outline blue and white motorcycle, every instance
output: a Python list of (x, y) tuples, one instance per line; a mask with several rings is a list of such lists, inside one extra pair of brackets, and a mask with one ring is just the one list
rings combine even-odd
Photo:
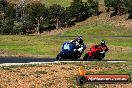
[(56, 60), (67, 59), (69, 59), (76, 60), (80, 58), (83, 52), (86, 48), (83, 46), (84, 47), (74, 44), (73, 44), (70, 42), (65, 42), (62, 47), (62, 48), (61, 52), (57, 55)]

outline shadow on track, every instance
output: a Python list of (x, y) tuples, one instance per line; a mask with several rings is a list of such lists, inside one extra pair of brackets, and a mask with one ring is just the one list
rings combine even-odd
[[(103, 62), (108, 61), (130, 61), (128, 60), (111, 60), (109, 59), (105, 60), (107, 59), (103, 60), (98, 60), (94, 59), (90, 59), (86, 61), (105, 61)], [(60, 60), (63, 61), (71, 61), (73, 60), (65, 59)], [(75, 61), (85, 61), (82, 59), (78, 59)]]
[[(38, 58), (24, 57), (0, 57), (0, 64), (7, 63), (24, 63), (37, 62), (54, 62), (57, 60), (54, 58)], [(105, 62), (110, 61), (128, 61), (126, 60), (108, 60), (104, 59), (106, 60), (99, 60), (101, 61), (105, 61), (103, 62), (107, 61)], [(60, 61), (71, 61), (73, 60), (67, 59), (63, 59)], [(75, 60), (78, 61), (83, 61), (83, 59), (77, 59), (79, 60)], [(89, 61), (100, 61), (98, 60), (86, 60)]]
[(37, 62), (54, 62), (56, 60), (53, 58), (38, 58), (24, 57), (0, 57), (0, 64), (5, 63), (24, 63)]

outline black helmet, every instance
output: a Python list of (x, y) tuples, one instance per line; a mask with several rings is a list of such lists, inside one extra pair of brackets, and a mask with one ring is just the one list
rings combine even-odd
[(105, 41), (103, 40), (101, 40), (101, 45), (105, 45)]
[(78, 41), (79, 39), (83, 39), (81, 38), (83, 37), (79, 36), (75, 38), (75, 41)]
[(80, 44), (84, 43), (83, 42), (83, 39), (81, 38), (79, 38), (77, 42)]
[(83, 40), (81, 36), (79, 36), (75, 39), (80, 40), (82, 39)]

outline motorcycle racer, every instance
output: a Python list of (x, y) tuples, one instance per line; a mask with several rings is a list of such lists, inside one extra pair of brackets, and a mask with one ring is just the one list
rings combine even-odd
[(107, 46), (106, 45), (104, 40), (101, 40), (101, 43), (98, 45), (93, 45), (90, 49), (89, 53), (89, 57), (91, 57), (92, 58), (95, 54), (97, 51), (103, 51), (99, 53), (102, 53), (107, 52), (109, 50)]
[(101, 43), (99, 44), (99, 48), (101, 48), (106, 52), (109, 50), (107, 46), (106, 45), (104, 40), (101, 40)]
[(86, 47), (81, 36), (80, 36), (78, 37), (77, 37), (73, 40), (69, 41), (72, 42), (70, 43), (75, 45), (79, 48), (74, 50), (77, 51), (77, 50), (81, 52), (79, 53), (83, 53), (83, 52), (86, 48)]
[(64, 42), (62, 46), (62, 48), (60, 52), (60, 54), (59, 52), (56, 58), (57, 60), (66, 59), (70, 59), (74, 60), (79, 59), (86, 48), (86, 47), (83, 42), (83, 39), (81, 37), (77, 37), (77, 38), (68, 42)]

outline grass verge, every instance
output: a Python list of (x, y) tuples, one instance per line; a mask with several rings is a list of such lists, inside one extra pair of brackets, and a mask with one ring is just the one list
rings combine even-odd
[[(111, 37), (114, 36), (131, 36), (131, 29), (125, 29), (120, 27), (116, 27), (112, 25), (102, 24), (91, 24), (93, 25), (88, 25), (78, 26), (71, 28), (70, 29), (70, 30), (65, 32), (60, 35), (45, 36), (41, 35), (29, 35), (25, 36), (17, 35), (0, 35), (0, 55), (3, 56), (14, 56), (12, 55), (20, 56), (24, 56), (29, 57), (27, 56), (36, 57), (56, 57), (56, 56), (60, 50), (63, 43), (63, 42), (70, 41), (70, 40), (76, 38), (72, 36), (75, 36), (82, 35), (84, 39), (84, 41), (88, 47), (86, 51), (84, 52), (87, 52), (92, 44), (99, 44), (100, 40), (105, 39), (110, 50), (106, 56), (107, 59), (112, 59), (131, 60), (132, 54), (132, 42), (131, 44), (132, 38), (130, 37)], [(62, 37), (64, 36), (71, 36), (72, 37), (68, 37)]]

